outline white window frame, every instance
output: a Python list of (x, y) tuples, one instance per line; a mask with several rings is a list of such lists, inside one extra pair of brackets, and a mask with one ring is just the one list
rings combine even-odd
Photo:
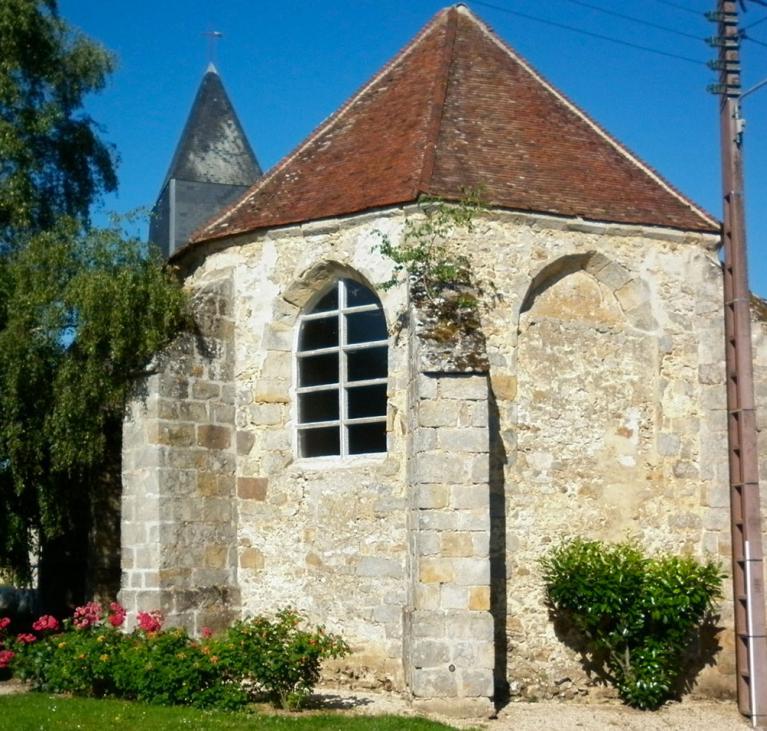
[[(343, 278), (337, 280), (318, 297), (317, 302), (336, 287), (338, 294), (338, 308), (300, 315), (298, 319), (295, 359), (296, 426), (295, 435), (296, 453), (300, 459), (352, 458), (381, 455), (388, 451), (388, 442), (385, 450), (379, 452), (349, 453), (348, 427), (353, 425), (386, 422), (387, 418), (386, 413), (380, 416), (348, 418), (348, 388), (376, 385), (387, 385), (388, 377), (349, 381), (348, 374), (347, 353), (386, 346), (388, 365), (389, 339), (385, 339), (351, 344), (347, 343), (346, 315), (366, 312), (379, 311), (386, 321), (381, 303), (356, 306), (347, 306), (347, 284)], [(337, 382), (315, 386), (299, 386), (301, 359), (305, 357), (338, 353), (339, 367), (339, 378)], [(332, 390), (337, 393), (339, 400), (339, 419), (323, 421), (300, 423), (300, 395)], [(331, 318), (336, 315), (338, 323), (338, 346), (309, 350), (300, 350), (300, 339), (304, 323), (308, 321)], [(320, 428), (335, 427), (339, 430), (340, 453), (336, 454), (311, 457), (303, 455), (301, 449), (301, 432)], [(366, 285), (358, 282), (359, 285), (372, 292)]]

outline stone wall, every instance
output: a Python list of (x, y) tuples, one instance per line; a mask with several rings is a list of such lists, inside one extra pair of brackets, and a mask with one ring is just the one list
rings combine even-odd
[[(444, 699), (454, 707), (485, 703), (493, 690), (531, 698), (590, 694), (596, 692), (567, 636), (558, 637), (546, 610), (538, 559), (552, 544), (569, 535), (618, 541), (628, 535), (648, 549), (718, 555), (730, 570), (721, 280), (713, 236), (498, 212), (482, 214), (471, 233), (456, 233), (456, 240), (491, 295), (482, 311), (488, 372), (455, 373), (415, 338), (404, 287), (379, 293), (391, 332), (386, 455), (348, 459), (296, 459), (294, 440), (294, 348), (298, 315), (317, 293), (340, 275), (373, 285), (390, 277), (390, 267), (374, 249), (381, 231), (397, 241), (408, 209), (290, 227), (238, 240), (190, 265), (188, 284), (195, 292), (219, 292), (210, 359), (191, 344), (149, 381), (149, 395), (126, 424), (124, 548), (128, 549), (123, 594), (135, 609), (156, 601), (189, 625), (196, 586), (218, 587), (218, 602), (247, 615), (292, 603), (348, 638), (355, 654), (330, 669), (338, 682), (407, 689), (418, 703)], [(733, 692), (732, 607), (727, 586), (719, 654), (698, 678), (698, 693), (716, 696)], [(757, 340), (757, 377), (766, 383), (767, 351)]]
[(236, 558), (234, 417), (232, 287), (226, 271), (218, 279), (196, 289), (193, 304), (198, 331), (184, 336), (155, 363), (156, 372), (141, 385), (124, 426), (122, 525), (122, 551), (123, 577), (120, 598), (132, 622), (136, 611), (162, 610), (171, 624), (183, 625), (195, 633), (205, 626), (219, 629), (240, 613)]

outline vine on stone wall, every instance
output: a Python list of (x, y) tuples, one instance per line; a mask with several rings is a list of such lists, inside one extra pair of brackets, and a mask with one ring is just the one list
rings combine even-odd
[(384, 291), (404, 282), (409, 284), (411, 299), (423, 318), (422, 336), (444, 342), (466, 333), (477, 332), (480, 326), (479, 311), (483, 288), (473, 272), (469, 258), (456, 247), (454, 235), (457, 231), (473, 232), (475, 216), (484, 208), (478, 191), (468, 191), (459, 203), (448, 202), (437, 198), (423, 197), (418, 202), (418, 215), (406, 219), (401, 241), (395, 244), (388, 235), (379, 231), (380, 243), (374, 248), (393, 262), (392, 277), (379, 285)]

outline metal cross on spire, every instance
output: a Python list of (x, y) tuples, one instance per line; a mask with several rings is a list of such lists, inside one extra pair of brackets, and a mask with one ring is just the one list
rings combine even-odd
[(209, 30), (201, 34), (208, 38), (208, 62), (215, 65), (217, 62), (217, 42), (225, 35), (221, 32), (213, 30)]

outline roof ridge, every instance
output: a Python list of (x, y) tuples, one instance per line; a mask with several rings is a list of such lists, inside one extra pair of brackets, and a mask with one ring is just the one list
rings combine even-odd
[[(189, 244), (198, 241), (204, 232), (220, 223), (248, 202), (251, 196), (265, 186), (294, 159), (300, 155), (312, 142), (343, 117), (346, 113), (363, 94), (394, 68), (403, 62), (416, 48), (420, 41), (437, 27), (454, 7), (448, 7), (438, 12), (411, 41), (410, 41), (368, 81), (361, 87), (339, 108), (324, 120), (295, 148), (264, 175), (235, 203), (218, 212), (216, 216), (194, 231), (190, 238)], [(219, 234), (217, 238), (227, 235)]]
[(443, 61), (439, 74), (435, 75), (434, 89), (432, 100), (431, 118), (428, 132), (427, 143), (424, 147), (418, 193), (422, 192), (427, 189), (433, 173), (436, 154), (444, 112), (450, 75), (450, 71), (454, 57), (454, 51), (457, 32), (457, 6), (451, 6), (447, 12), (447, 25), (444, 43), (443, 56)]
[(673, 196), (690, 208), (708, 223), (718, 228), (720, 223), (713, 215), (696, 204), (682, 193), (651, 166), (637, 157), (561, 91), (548, 82), (528, 61), (494, 32), (491, 27), (475, 14), (464, 4), (458, 4), (455, 9), (471, 18), (488, 37), (492, 41), (511, 57), (542, 86), (564, 106), (577, 115), (599, 135), (628, 160)]

